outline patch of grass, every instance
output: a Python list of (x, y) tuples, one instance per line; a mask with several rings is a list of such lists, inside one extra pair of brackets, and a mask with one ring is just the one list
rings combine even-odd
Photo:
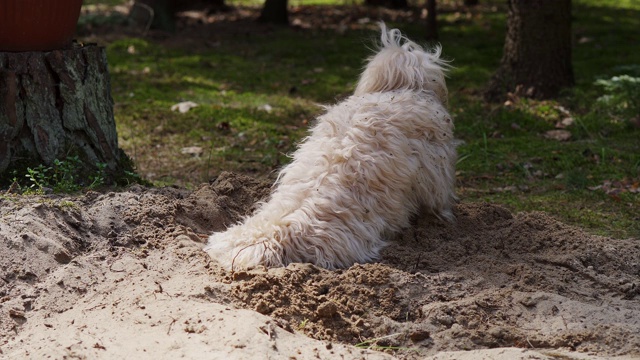
[[(336, 96), (344, 97), (356, 78), (365, 49), (361, 47), (359, 56), (346, 56), (356, 40), (352, 38), (328, 38), (322, 34), (294, 33), (282, 28), (273, 35), (241, 43), (231, 43), (214, 51), (187, 52), (180, 49), (171, 49), (139, 39), (118, 40), (107, 47), (114, 87), (113, 94), (116, 101), (116, 115), (121, 146), (133, 157), (143, 175), (159, 183), (188, 185), (206, 181), (222, 169), (239, 171), (262, 175), (268, 174), (288, 161), (287, 154), (294, 150), (296, 142), (304, 136), (310, 123), (321, 110), (315, 102), (332, 102)], [(184, 114), (171, 111), (171, 106), (182, 101), (192, 101), (200, 105)], [(314, 46), (335, 49), (335, 53), (320, 57), (314, 55)], [(199, 147), (203, 150), (198, 154), (182, 154), (181, 148)]]
[[(445, 57), (452, 60), (453, 68), (449, 74), (450, 108), (456, 122), (456, 136), (462, 140), (458, 165), (459, 192), (463, 201), (489, 201), (503, 204), (515, 211), (544, 211), (562, 220), (599, 234), (623, 237), (640, 235), (639, 220), (640, 197), (633, 186), (640, 180), (640, 132), (630, 120), (620, 121), (621, 113), (637, 96), (619, 97), (615, 108), (596, 100), (609, 94), (597, 81), (626, 75), (638, 77), (632, 70), (640, 65), (639, 41), (640, 5), (632, 1), (612, 1), (578, 0), (573, 2), (574, 36), (573, 64), (577, 85), (555, 100), (537, 101), (513, 98), (509, 104), (486, 104), (481, 97), (483, 88), (499, 64), (506, 30), (506, 9), (503, 1), (485, 1), (473, 9), (459, 8), (456, 2), (440, 1), (440, 35)], [(242, 28), (232, 22), (226, 25), (225, 33), (210, 40), (179, 38), (185, 44), (137, 38), (122, 38), (107, 44), (120, 145), (134, 160), (141, 175), (157, 184), (175, 184), (189, 187), (209, 180), (223, 170), (232, 170), (259, 176), (270, 176), (290, 159), (286, 156), (305, 135), (315, 116), (322, 112), (317, 103), (333, 103), (350, 94), (375, 36), (370, 24), (345, 31), (267, 27)], [(410, 38), (421, 39), (424, 30), (422, 22), (408, 23), (400, 16), (389, 25), (400, 27)], [(565, 119), (570, 119), (564, 130), (569, 131), (571, 139), (562, 142), (545, 137), (545, 132), (556, 129)], [(171, 111), (171, 106), (182, 101), (195, 101), (199, 106), (184, 114)]]
[[(462, 161), (458, 165), (461, 197), (467, 201), (487, 201), (504, 204), (515, 211), (544, 211), (564, 221), (584, 228), (598, 234), (624, 237), (640, 235), (639, 219), (640, 195), (622, 188), (603, 190), (600, 185), (608, 181), (637, 185), (640, 180), (640, 135), (638, 129), (619, 119), (610, 107), (604, 108), (595, 102), (604, 93), (594, 81), (627, 73), (640, 63), (640, 56), (632, 44), (639, 39), (636, 30), (640, 14), (639, 9), (620, 3), (604, 5), (600, 2), (580, 1), (574, 3), (575, 30), (577, 41), (574, 50), (574, 69), (578, 85), (554, 101), (537, 101), (514, 99), (514, 103), (506, 106), (484, 104), (478, 95), (499, 60), (499, 56), (478, 56), (467, 65), (452, 72), (450, 86), (455, 91), (452, 95), (452, 111), (455, 115), (457, 136), (466, 142), (459, 149)], [(460, 40), (460, 46), (447, 47), (446, 40), (442, 40), (448, 55), (456, 59), (465, 59), (456, 52), (477, 48), (484, 43), (492, 48), (487, 54), (498, 50), (496, 37), (485, 31), (482, 41), (477, 38)], [(571, 132), (571, 139), (565, 142), (544, 138), (544, 133), (555, 128), (567, 116), (574, 122), (565, 129)], [(485, 19), (489, 28), (503, 36), (502, 30)], [(614, 26), (610, 19), (621, 19)], [(634, 98), (628, 95), (621, 103)], [(495, 15), (494, 21), (504, 21)], [(638, 189), (631, 185), (630, 190)]]
[(72, 201), (64, 200), (57, 203), (56, 206), (61, 209), (78, 210), (80, 209), (79, 205)]
[[(107, 176), (106, 171), (107, 164), (102, 163), (98, 163), (94, 172), (87, 174), (83, 169), (83, 165), (80, 159), (76, 156), (70, 156), (63, 160), (55, 159), (52, 166), (39, 165), (35, 167), (27, 167), (24, 175), (14, 171), (12, 183), (11, 187), (12, 191), (21, 193), (27, 195), (41, 195), (49, 193), (71, 193), (79, 191), (83, 189), (94, 189), (105, 185)], [(85, 179), (89, 179), (87, 183)]]
[(299, 329), (297, 330), (301, 330), (305, 328), (309, 320), (309, 319), (306, 318), (300, 322), (297, 328)]

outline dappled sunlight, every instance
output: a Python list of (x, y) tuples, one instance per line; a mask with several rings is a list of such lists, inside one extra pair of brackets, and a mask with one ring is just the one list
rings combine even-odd
[[(90, 39), (106, 41), (111, 72), (116, 119), (123, 149), (135, 159), (141, 174), (159, 184), (194, 186), (226, 169), (270, 178), (284, 164), (317, 115), (323, 111), (319, 104), (332, 104), (351, 95), (365, 60), (375, 47), (376, 22), (382, 18), (414, 39), (423, 37), (425, 13), (419, 7), (401, 11), (339, 3), (320, 7), (305, 1), (290, 3), (290, 28), (255, 23), (261, 6), (232, 0), (234, 11), (209, 13), (193, 11), (179, 15), (177, 34), (155, 34), (142, 38), (137, 30), (93, 27)], [(543, 101), (524, 100), (510, 95), (504, 104), (487, 104), (482, 96), (486, 83), (500, 64), (506, 27), (506, 6), (502, 1), (481, 1), (479, 6), (465, 7), (454, 1), (439, 1), (440, 44), (452, 67), (447, 79), (451, 110), (456, 126), (456, 136), (464, 143), (459, 147), (458, 178), (461, 197), (473, 201), (490, 197), (517, 210), (541, 209), (542, 199), (552, 199), (556, 196), (602, 193), (602, 184), (638, 177), (640, 158), (634, 121), (618, 117), (595, 100), (605, 95), (595, 81), (629, 73), (625, 70), (640, 63), (640, 55), (632, 45), (638, 42), (636, 27), (640, 26), (640, 12), (632, 2), (599, 2), (583, 0), (574, 2), (574, 41), (573, 61), (577, 87), (564, 91), (558, 99)], [(638, 198), (627, 194), (618, 199), (604, 197), (597, 213), (615, 217), (616, 224), (633, 224), (628, 204), (637, 204)], [(571, 221), (580, 222), (568, 209), (551, 206), (544, 209)], [(183, 114), (171, 111), (171, 106), (188, 100), (198, 105)], [(589, 220), (588, 228), (598, 228), (602, 222)], [(631, 233), (640, 231), (636, 225), (626, 225)]]

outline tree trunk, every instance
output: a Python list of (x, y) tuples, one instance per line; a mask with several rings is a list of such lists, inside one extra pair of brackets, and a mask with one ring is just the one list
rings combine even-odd
[(118, 147), (105, 49), (94, 45), (80, 47), (76, 45), (70, 49), (45, 52), (26, 52), (14, 53), (0, 52), (0, 176), (6, 178), (10, 170), (20, 170), (41, 164), (51, 166), (55, 160), (77, 155), (88, 171), (96, 170), (98, 162), (107, 164), (107, 171), (114, 176), (131, 169), (130, 160)]
[(519, 96), (541, 99), (557, 97), (562, 88), (569, 87), (574, 84), (574, 79), (571, 61), (571, 0), (509, 0), (507, 31), (501, 64), (491, 80), (485, 95), (486, 99), (492, 101), (501, 101), (509, 91)]
[(365, 5), (372, 6), (381, 6), (393, 9), (405, 9), (409, 7), (408, 1), (406, 0), (365, 0)]
[(175, 17), (175, 6), (174, 1), (168, 0), (136, 0), (134, 6), (130, 9), (130, 16), (138, 23), (143, 24), (147, 24), (150, 22), (149, 28), (170, 32), (175, 32), (176, 28)]
[(137, 24), (154, 29), (174, 33), (176, 30), (176, 13), (181, 11), (190, 10), (204, 10), (209, 14), (211, 13), (230, 10), (230, 7), (226, 5), (225, 0), (136, 0), (130, 11), (130, 18), (134, 20)]
[(439, 37), (438, 32), (437, 19), (436, 4), (436, 0), (427, 0), (426, 5), (427, 9), (426, 30), (426, 39), (430, 41), (437, 41)]
[(266, 0), (260, 16), (258, 21), (263, 22), (277, 24), (285, 24), (285, 25), (289, 23), (288, 16), (288, 0)]

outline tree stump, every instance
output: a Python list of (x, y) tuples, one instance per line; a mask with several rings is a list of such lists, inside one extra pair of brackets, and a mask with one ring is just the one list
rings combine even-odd
[(113, 102), (110, 92), (110, 83), (105, 48), (94, 45), (83, 46), (75, 44), (72, 48), (43, 52), (0, 52), (0, 177), (6, 177), (9, 170), (22, 169), (40, 164), (50, 166), (57, 160), (77, 155), (88, 170), (96, 169), (98, 163), (107, 164), (107, 172), (113, 176), (131, 169), (130, 159), (119, 148), (113, 112)]

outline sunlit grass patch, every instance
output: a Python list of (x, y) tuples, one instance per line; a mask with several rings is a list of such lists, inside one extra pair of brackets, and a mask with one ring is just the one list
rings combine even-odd
[(542, 211), (554, 217), (558, 220), (581, 228), (586, 231), (600, 235), (623, 238), (630, 237), (637, 237), (640, 232), (640, 225), (637, 212), (637, 194), (626, 193), (621, 196), (613, 197), (597, 191), (581, 190), (564, 191), (555, 189), (553, 184), (549, 184), (550, 187), (543, 187), (525, 191), (518, 189), (509, 189), (499, 188), (480, 192), (469, 191), (467, 199), (473, 202), (487, 202), (505, 205), (513, 211)]
[[(633, 183), (640, 178), (640, 130), (627, 118), (597, 102), (606, 93), (595, 81), (625, 74), (640, 63), (640, 52), (636, 51), (640, 24), (640, 7), (631, 2), (579, 0), (573, 3), (574, 39), (573, 63), (577, 86), (564, 92), (559, 99), (542, 101), (511, 98), (508, 104), (486, 104), (482, 97), (484, 87), (499, 64), (506, 30), (506, 13), (503, 1), (481, 1), (479, 7), (463, 8), (450, 1), (441, 1), (440, 40), (445, 58), (453, 61), (448, 80), (451, 112), (456, 120), (456, 136), (464, 142), (459, 148), (458, 179), (462, 201), (489, 201), (503, 204), (515, 211), (544, 211), (562, 220), (600, 234), (619, 236), (639, 236), (640, 195), (627, 189), (611, 192), (601, 185), (609, 182)], [(344, 31), (279, 27), (265, 27), (260, 31), (233, 32), (197, 46), (166, 44), (162, 39), (122, 38), (107, 45), (120, 145), (136, 162), (141, 175), (159, 185), (169, 184), (192, 186), (208, 181), (225, 169), (261, 176), (270, 176), (290, 160), (288, 156), (322, 110), (317, 104), (332, 104), (350, 94), (373, 44), (375, 17), (365, 20), (367, 26), (355, 26)], [(389, 23), (419, 41), (424, 31), (423, 21), (407, 22), (400, 18)], [(185, 113), (171, 111), (171, 106), (184, 101), (193, 101), (199, 105)], [(564, 130), (570, 136), (562, 142), (546, 135), (553, 130)], [(237, 6), (240, 0), (228, 2)]]

